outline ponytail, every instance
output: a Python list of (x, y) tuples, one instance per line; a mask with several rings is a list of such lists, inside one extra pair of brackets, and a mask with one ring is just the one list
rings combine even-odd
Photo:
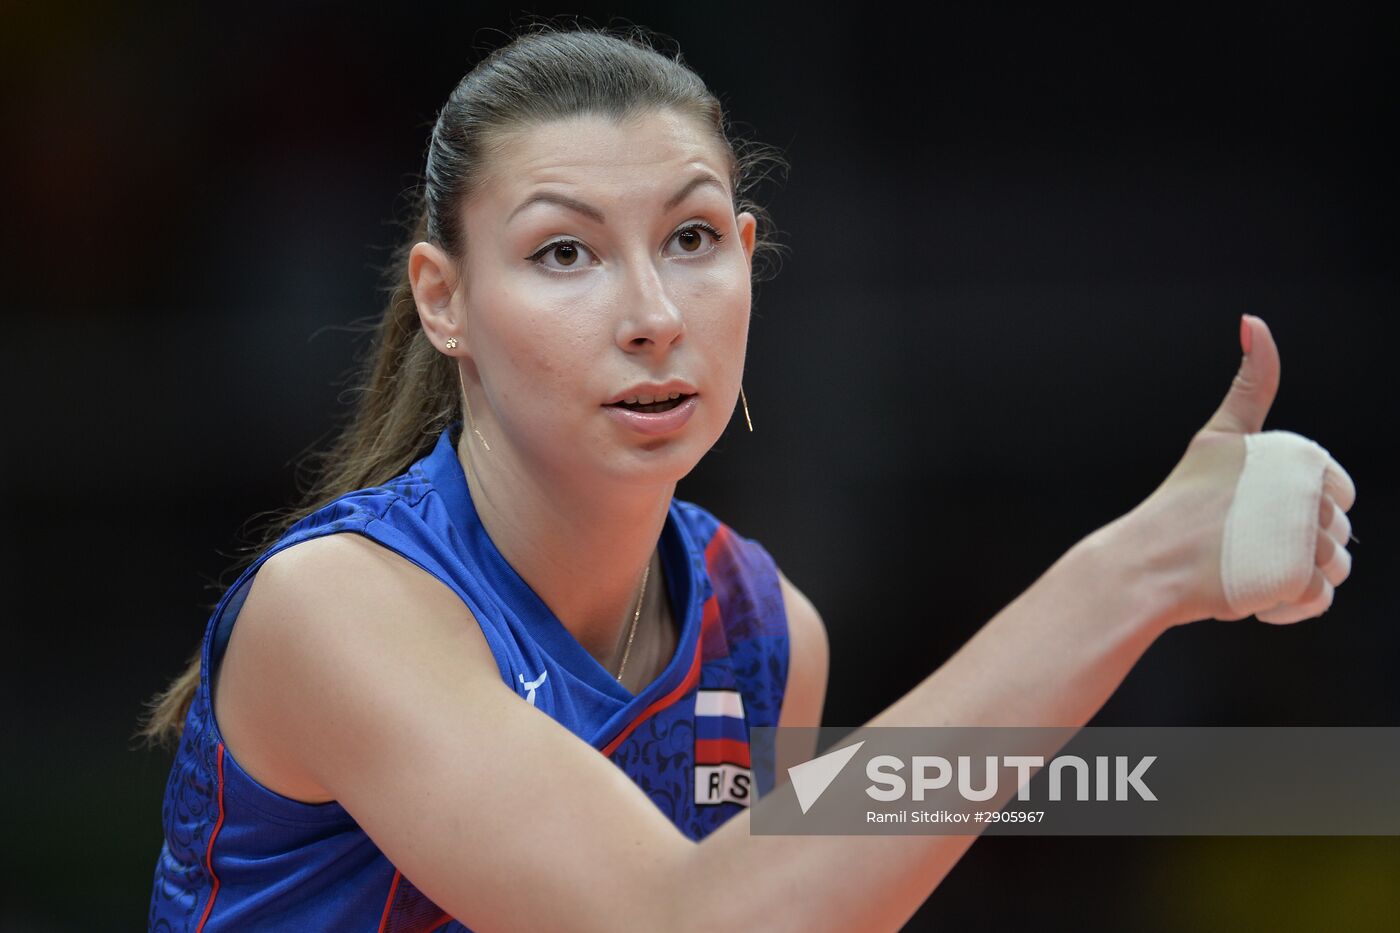
[[(314, 477), (293, 508), (272, 512), (253, 542), (240, 550), (241, 556), (226, 574), (235, 577), (297, 522), (347, 492), (378, 485), (401, 473), (429, 450), (439, 435), (459, 414), (460, 395), (452, 359), (435, 350), (422, 331), (408, 277), (408, 255), (413, 245), (427, 238), (428, 216), (419, 194), (417, 222), (388, 269), (388, 299), (368, 351), (356, 364), (355, 400), (348, 423), (328, 450), (307, 455), (297, 466), (298, 486), (305, 472)], [(200, 682), (201, 651), (197, 649), (183, 672), (149, 702), (136, 736), (151, 745), (177, 745), (194, 695)]]

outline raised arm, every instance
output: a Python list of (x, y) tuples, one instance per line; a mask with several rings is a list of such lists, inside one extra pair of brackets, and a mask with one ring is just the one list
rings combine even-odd
[[(477, 624), (452, 592), (425, 572), (355, 535), (337, 535), (300, 544), (266, 562), (241, 613), (226, 659), (219, 717), (233, 754), (260, 760), (289, 786), (316, 787), (341, 802), (393, 862), (440, 907), (477, 930), (899, 929), (971, 843), (971, 836), (755, 836), (745, 811), (696, 845), (684, 837), (621, 770), (541, 712), (521, 701), (502, 681)], [(1196, 437), (1176, 470), (1142, 506), (1076, 544), (947, 663), (873, 720), (870, 725), (1082, 725), (1096, 711), (1155, 637), (1171, 625), (1207, 617), (1239, 617), (1226, 598), (1219, 571), (1222, 530), (1245, 455), (1241, 439), (1220, 427), (1222, 412), (1254, 420), (1242, 426), (1258, 430), (1268, 406), (1259, 389), (1268, 373), (1245, 371), (1219, 413)], [(1330, 522), (1332, 497), (1324, 496), (1319, 521)]]
[[(1341, 466), (1299, 443), (1301, 467), (1275, 461), (1266, 476), (1242, 482), (1247, 447), (1244, 437), (1260, 431), (1279, 384), (1278, 352), (1264, 322), (1250, 318), (1240, 337), (1247, 354), (1224, 402), (1192, 440), (1184, 457), (1160, 487), (1135, 510), (1084, 538), (932, 675), (866, 725), (873, 726), (1081, 726), (1093, 716), (1155, 638), (1170, 626), (1208, 618), (1238, 619), (1255, 612), (1270, 621), (1292, 621), (1322, 613), (1349, 571), (1347, 511), (1356, 493)], [(751, 836), (747, 813), (721, 827), (691, 853), (680, 917), (698, 916), (704, 892), (725, 891), (707, 902), (704, 924), (719, 928), (761, 922), (765, 930), (897, 930), (928, 896), (971, 843), (975, 836)], [(1257, 523), (1271, 527), (1291, 516), (1294, 551), (1275, 555), (1273, 590), (1258, 586), (1247, 564), (1260, 556), (1229, 551), (1243, 540), (1266, 552), (1280, 543), (1245, 535)]]

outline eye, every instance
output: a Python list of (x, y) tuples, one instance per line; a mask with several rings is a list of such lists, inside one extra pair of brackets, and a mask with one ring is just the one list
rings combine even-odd
[[(592, 253), (578, 241), (571, 239), (560, 239), (547, 244), (526, 259), (552, 271), (563, 271), (588, 265)], [(553, 258), (553, 262), (546, 261)]]
[[(696, 222), (683, 227), (672, 236), (672, 242), (679, 248), (670, 255), (704, 255), (712, 251), (725, 236), (708, 224), (701, 222)], [(707, 247), (706, 238), (710, 241)]]

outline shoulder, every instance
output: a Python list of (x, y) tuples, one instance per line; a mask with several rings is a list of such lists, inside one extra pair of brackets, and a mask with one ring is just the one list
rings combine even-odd
[(816, 726), (820, 724), (828, 681), (830, 648), (826, 626), (819, 612), (805, 593), (784, 574), (772, 556), (758, 541), (743, 536), (700, 506), (677, 499), (677, 510), (695, 538), (705, 549), (712, 582), (722, 589), (736, 587), (755, 593), (771, 593), (775, 587), (782, 604), (772, 614), (780, 627), (785, 622), (788, 659), (786, 681), (783, 687), (778, 726)]
[(799, 651), (825, 669), (828, 648), (826, 631), (822, 618), (811, 601), (781, 570), (772, 556), (759, 541), (744, 536), (703, 508), (693, 503), (675, 499), (677, 510), (690, 531), (708, 552), (714, 550), (716, 543), (729, 559), (726, 563), (735, 562), (741, 574), (745, 571), (776, 579), (788, 622), (789, 637), (795, 651)]
[(713, 578), (716, 572), (725, 577), (736, 576), (752, 580), (765, 580), (771, 584), (778, 573), (776, 562), (760, 542), (743, 534), (702, 507), (690, 502), (674, 499), (674, 512), (696, 546), (703, 551)]
[(692, 537), (702, 545), (708, 544), (723, 525), (712, 513), (695, 503), (675, 498), (673, 500), (674, 512), (682, 525)]
[[(333, 724), (356, 721), (361, 729), (372, 725), (376, 711), (362, 709), (366, 696), (414, 693), (421, 685), (409, 683), (430, 673), (414, 662), (424, 657), (452, 660), (452, 676), (500, 687), (500, 678), (488, 646), (468, 608), (445, 584), (408, 560), (359, 533), (335, 533), (312, 538), (283, 549), (265, 560), (253, 579), (222, 662), (215, 696), (216, 716), (228, 747), (248, 772), (272, 790), (315, 803), (336, 796), (315, 762), (344, 761), (345, 738)], [(367, 715), (358, 719), (349, 714), (358, 708)]]
[(408, 615), (428, 621), (443, 613), (459, 618), (470, 611), (446, 584), (410, 560), (362, 533), (327, 533), (282, 549), (267, 559), (256, 576), (238, 627), (248, 620), (242, 617), (252, 608), (254, 619), (266, 626), (289, 627), (286, 620), (296, 618), (298, 627), (309, 627), (314, 635), (317, 624), (330, 625), (343, 634), (346, 618), (364, 630), (387, 625), (402, 631), (401, 620)]
[[(239, 737), (224, 730), (229, 750), (247, 771), (246, 749), (261, 749), (288, 786), (302, 778), (300, 794), (336, 800), (397, 869), (442, 910), (477, 929), (513, 927), (556, 929), (579, 917), (623, 917), (613, 925), (649, 930), (668, 909), (649, 896), (680, 875), (692, 845), (628, 776), (586, 742), (522, 699), (499, 675), (476, 620), (448, 586), (396, 554), (348, 534), (300, 542), (267, 558), (233, 633), (226, 662), (233, 707), (249, 732)], [(619, 872), (635, 880), (645, 896), (617, 900), (606, 879)], [(537, 833), (521, 833), (522, 822), (548, 828), (550, 844), (541, 845)], [(517, 883), (523, 870), (536, 882), (529, 891)], [(593, 853), (580, 864), (579, 851)]]
[(828, 633), (824, 622), (811, 600), (779, 570), (779, 579), (788, 625), (789, 661), (788, 677), (779, 726), (819, 726), (827, 685), (830, 653)]
[[(302, 536), (310, 532), (314, 536), (276, 553), (267, 563), (294, 551), (301, 552), (309, 544), (343, 532), (358, 532), (371, 522), (389, 522), (392, 515), (395, 524), (418, 520), (415, 508), (433, 487), (416, 463), (405, 471), (379, 484), (344, 492), (302, 517), (286, 529), (283, 536)], [(327, 550), (323, 545), (317, 545), (309, 550), (316, 552)], [(397, 504), (408, 508), (392, 509)]]
[(820, 649), (825, 656), (827, 645), (827, 634), (825, 624), (814, 604), (780, 569), (778, 573), (780, 589), (789, 622), (790, 636), (798, 638), (804, 642), (804, 647)]
[(286, 648), (302, 644), (343, 657), (359, 650), (372, 650), (385, 639), (431, 639), (459, 632), (465, 622), (475, 623), (468, 608), (448, 585), (412, 561), (361, 533), (332, 533), (305, 540), (272, 555), (260, 568), (234, 631), (260, 635), (271, 644)]

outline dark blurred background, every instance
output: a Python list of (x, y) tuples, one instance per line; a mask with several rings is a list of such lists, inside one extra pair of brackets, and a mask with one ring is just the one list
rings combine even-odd
[[(745, 386), (757, 432), (738, 421), (679, 491), (764, 543), (828, 620), (833, 657), (826, 723), (857, 726), (913, 686), (1077, 540), (1150, 494), (1222, 398), (1239, 361), (1238, 314), (1264, 316), (1281, 346), (1285, 377), (1268, 426), (1296, 430), (1327, 445), (1357, 480), (1355, 573), (1324, 618), (1293, 626), (1202, 622), (1163, 637), (1094, 722), (1105, 725), (1399, 725), (1394, 468), (1396, 263), (1396, 20), (1391, 7), (1246, 5), (1189, 13), (1168, 4), (1114, 14), (943, 8), (910, 13), (830, 8), (623, 3), (569, 8), (604, 25), (615, 15), (671, 35), (743, 127), (788, 155), (790, 178), (761, 192), (790, 251), (779, 276), (759, 287)], [(225, 5), (6, 4), (0, 29), (5, 316), (16, 329), (0, 345), (7, 494), (4, 765), (0, 772), (0, 929), (139, 930), (146, 915), (169, 753), (133, 749), (141, 703), (184, 666), (249, 517), (292, 502), (297, 457), (330, 439), (344, 375), (365, 338), (346, 326), (381, 309), (380, 278), (437, 109), (458, 79), (523, 13), (485, 3), (370, 9), (322, 2)], [(920, 912), (912, 929), (1359, 930), (1400, 929), (1400, 838), (991, 838), (979, 841)]]

